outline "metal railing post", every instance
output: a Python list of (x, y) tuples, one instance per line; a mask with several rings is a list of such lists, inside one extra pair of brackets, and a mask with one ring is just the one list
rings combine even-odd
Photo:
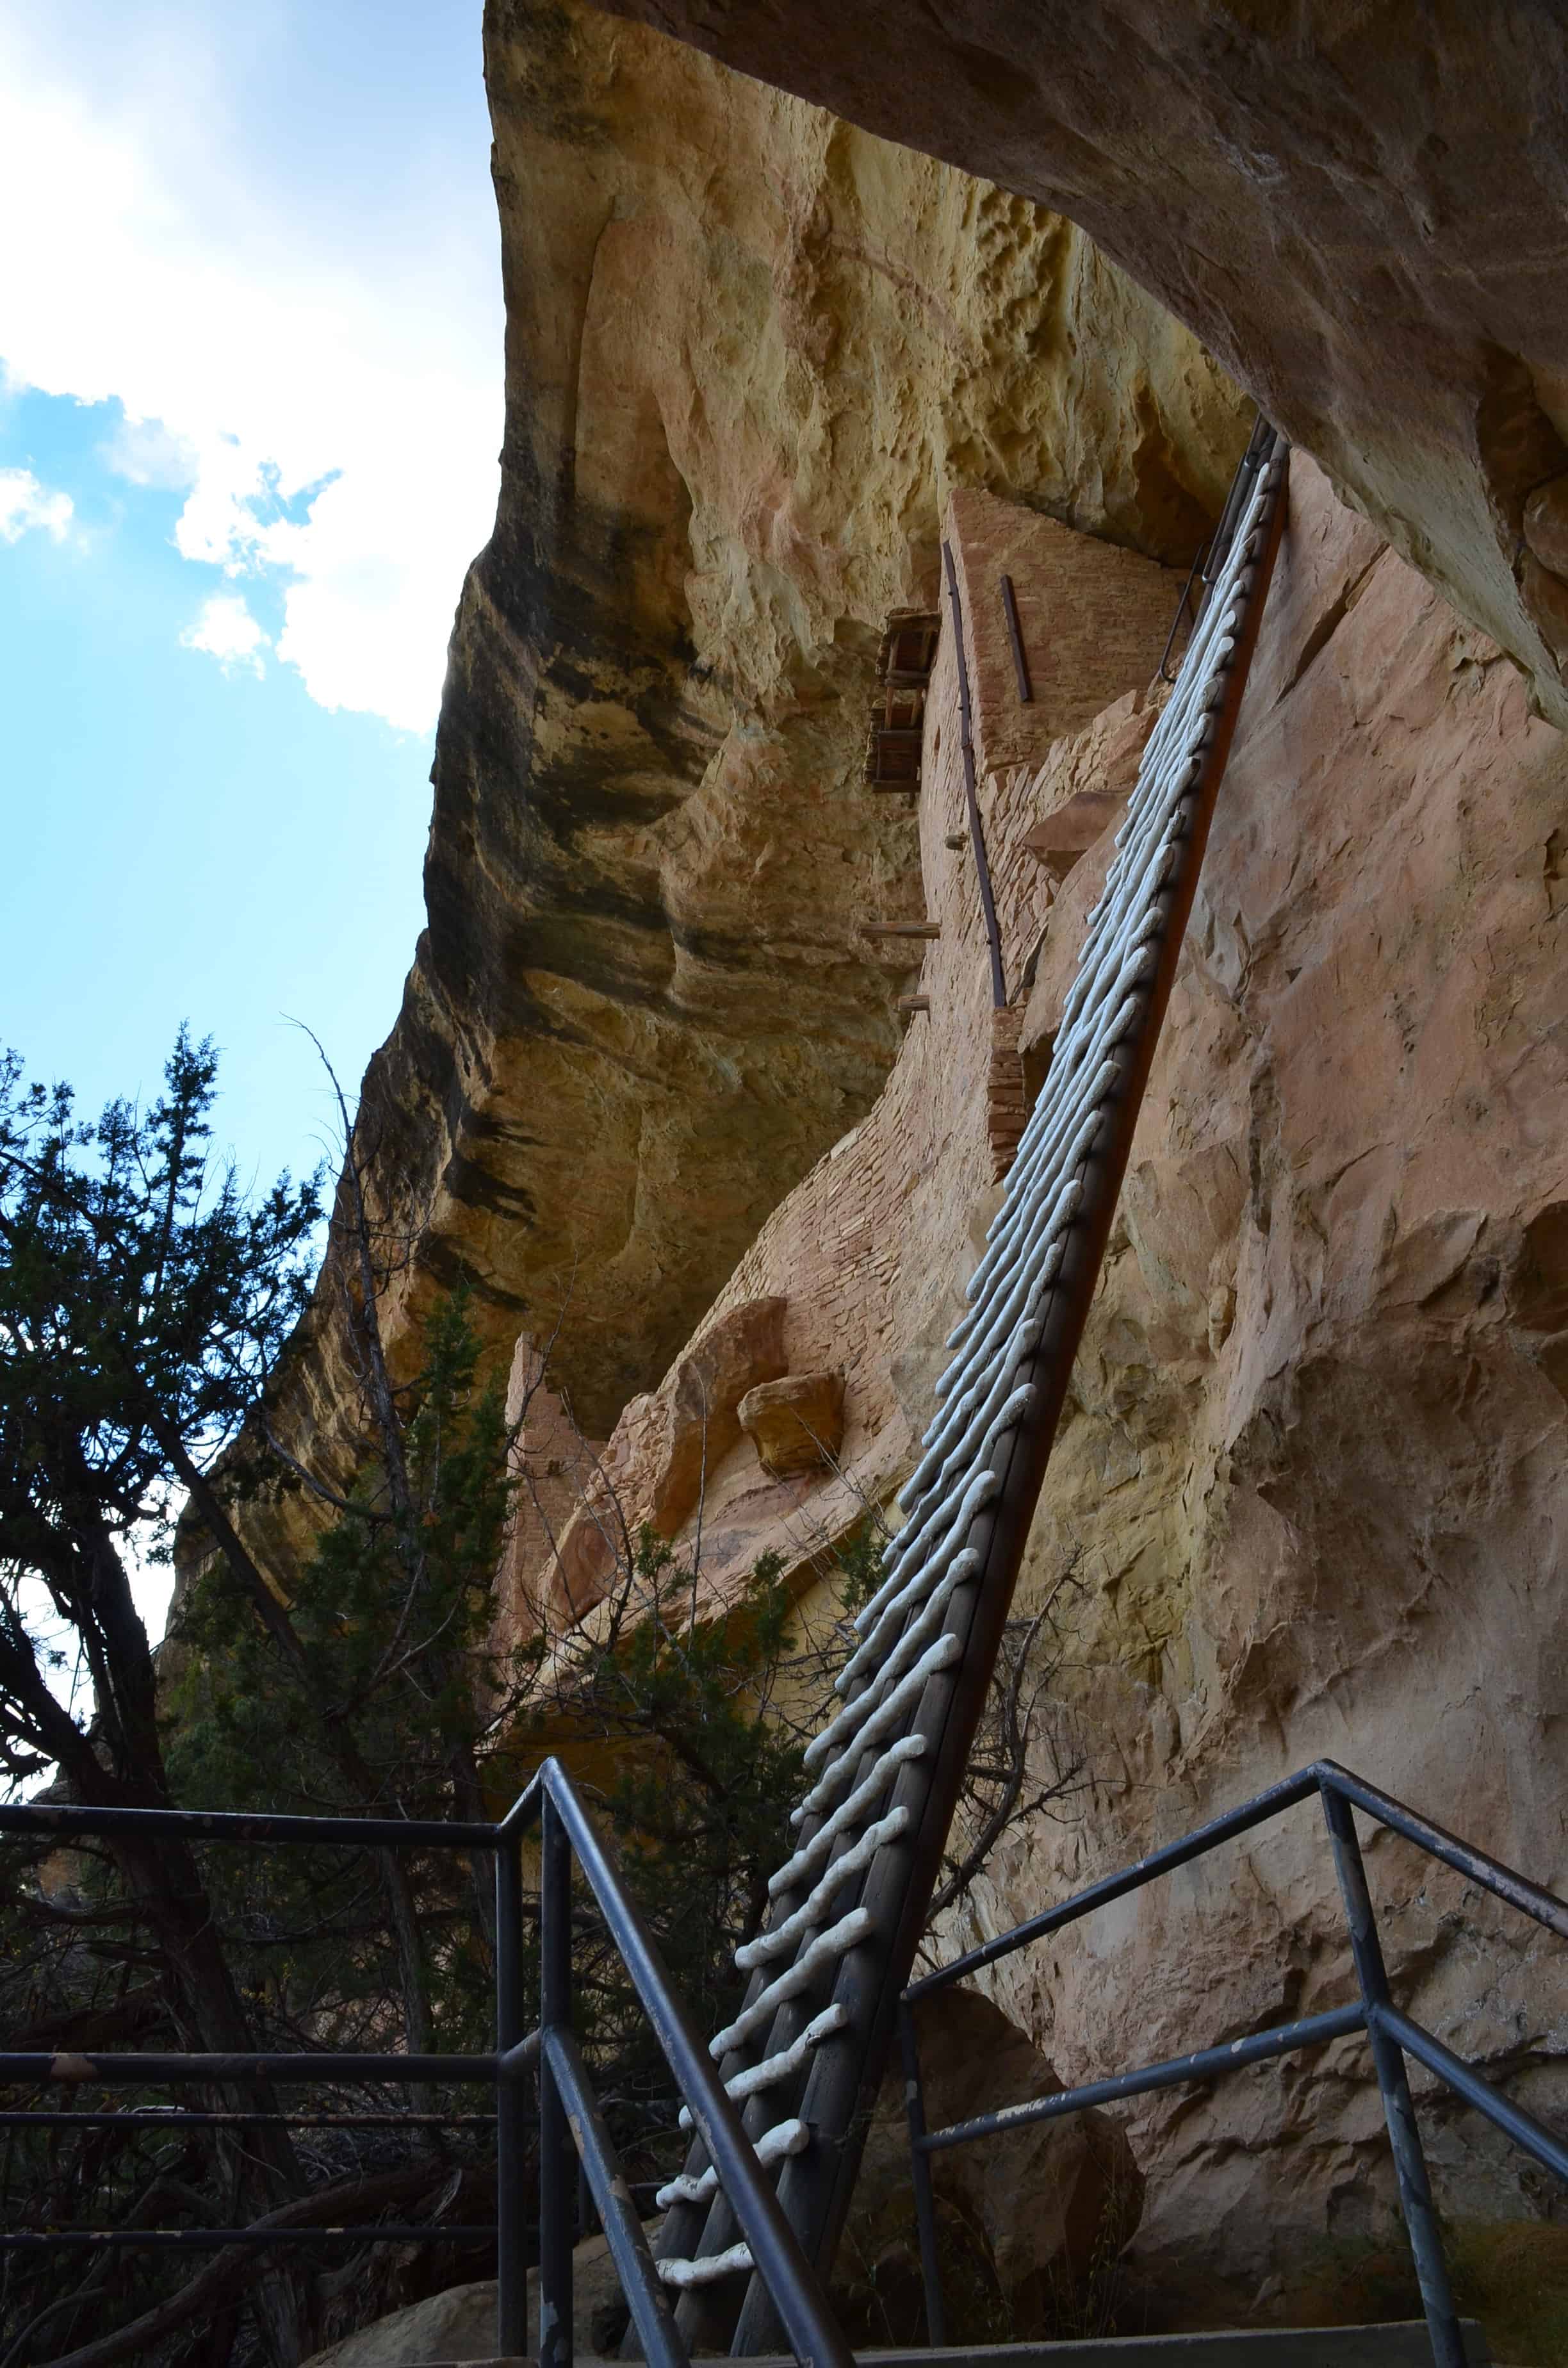
[(899, 2011), (900, 2041), (903, 2066), (905, 2107), (911, 2143), (912, 2175), (926, 2318), (926, 2344), (933, 2349), (944, 2348), (947, 2341), (937, 2246), (933, 2185), (929, 2157), (922, 2143), (926, 2134), (917, 2036), (908, 2003), (901, 2001)]
[[(528, 2253), (525, 2219), (525, 2172), (528, 2146), (528, 2100), (521, 2075), (502, 2073), (496, 2080), (496, 2142), (497, 2348), (502, 2356), (522, 2356), (528, 2350)], [(514, 1842), (498, 1844), (495, 1852), (495, 2015), (497, 2056), (522, 2041), (528, 2030), (523, 1986), (522, 1882), (519, 1847)]]
[(1367, 2016), (1367, 2027), (1393, 2154), (1401, 2203), (1429, 2331), (1436, 2368), (1464, 2368), (1465, 2351), (1451, 2292), (1431, 2187), (1409, 2088), (1403, 2053), (1381, 2021), (1382, 2012), (1392, 2005), (1386, 1969), (1351, 1806), (1325, 1782), (1321, 1794), (1346, 1913), (1351, 1949)]
[[(575, 2194), (576, 2149), (547, 2045), (541, 2047), (539, 2066), (540, 2109), (539, 2191), (540, 2202), (539, 2368), (573, 2368), (573, 2226)], [(571, 1842), (555, 1803), (547, 1791), (542, 1804), (540, 1884), (540, 2029), (541, 2036), (553, 2029), (571, 2032)]]

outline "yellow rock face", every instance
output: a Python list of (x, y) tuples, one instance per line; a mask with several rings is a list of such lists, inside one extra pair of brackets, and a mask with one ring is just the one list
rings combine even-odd
[[(468, 1272), (498, 1350), (562, 1322), (551, 1370), (587, 1433), (607, 1436), (627, 1399), (656, 1380), (778, 1200), (878, 1096), (898, 1046), (899, 957), (861, 936), (864, 916), (898, 917), (918, 894), (915, 837), (901, 800), (872, 797), (858, 779), (866, 713), (883, 619), (935, 588), (938, 507), (955, 484), (1014, 495), (1184, 566), (1219, 503), (1244, 432), (1239, 396), (1190, 337), (1061, 219), (585, 8), (497, 1), (487, 16), (487, 63), (507, 312), (507, 420), (497, 530), (462, 589), (438, 740), (426, 888), (429, 911), (397, 1025), (365, 1081), (366, 1133), (380, 1205), (421, 1245), (387, 1306), (397, 1343), (436, 1286)], [(328, 1298), (303, 1336), (279, 1418), (295, 1447), (347, 1464), (349, 1397)]]

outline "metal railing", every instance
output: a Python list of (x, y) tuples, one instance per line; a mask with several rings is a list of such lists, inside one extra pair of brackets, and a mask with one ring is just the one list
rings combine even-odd
[[(1466, 2358), (1405, 2068), (1406, 2055), (1417, 2061), (1556, 2177), (1568, 2184), (1568, 2145), (1393, 2005), (1353, 1814), (1360, 1811), (1556, 1934), (1568, 1940), (1568, 1904), (1335, 1763), (1318, 1760), (1226, 1815), (1097, 1883), (907, 1987), (900, 2002), (900, 2021), (918, 2232), (930, 2344), (945, 2343), (930, 2161), (933, 2153), (1164, 2089), (1203, 2081), (1279, 2055), (1364, 2031), (1369, 2042), (1395, 2164), (1398, 2190), (1437, 2368), (1462, 2368)], [(912, 2009), (921, 1999), (1175, 1871), (1314, 1796), (1322, 1802), (1346, 1917), (1359, 2002), (928, 2132)]]
[[(335, 1844), (493, 1852), (495, 1871), (495, 2045), (491, 2053), (0, 2054), (0, 2085), (134, 2086), (373, 2081), (404, 2085), (487, 2083), (496, 2091), (496, 2200), (494, 2227), (375, 2223), (353, 2228), (268, 2225), (217, 2229), (0, 2231), (0, 2246), (32, 2248), (119, 2245), (197, 2248), (437, 2240), (496, 2242), (498, 2351), (505, 2356), (527, 2351), (529, 2237), (526, 2186), (531, 2121), (528, 2075), (538, 2073), (538, 2358), (541, 2368), (572, 2368), (572, 2251), (579, 2178), (585, 2176), (649, 2368), (688, 2368), (688, 2357), (573, 2031), (571, 1936), (573, 1861), (580, 1868), (701, 2140), (720, 2175), (793, 2352), (808, 2368), (852, 2368), (852, 2355), (699, 2033), (674, 1990), (653, 1938), (565, 1769), (548, 1759), (498, 1824), (0, 1804), (0, 1833), (43, 1836), (68, 1845), (74, 1837), (178, 1833), (185, 1840), (264, 1847)], [(531, 2027), (526, 2002), (522, 1844), (540, 1827), (540, 2017)], [(177, 2116), (182, 2124), (298, 2120), (237, 2113)], [(61, 2114), (6, 2112), (6, 2122), (60, 2124)], [(401, 2115), (347, 2117), (358, 2122), (446, 2119)]]

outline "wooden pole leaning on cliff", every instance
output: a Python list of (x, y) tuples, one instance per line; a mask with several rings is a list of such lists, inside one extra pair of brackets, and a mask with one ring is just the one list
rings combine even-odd
[(963, 617), (951, 544), (944, 539), (942, 550), (950, 604), (960, 708), (960, 745), (968, 824), (973, 852), (989, 959), (994, 1008), (1002, 1008), (1007, 1002), (999, 927), (995, 910), (983, 825), (979, 805), (972, 734), (971, 690), (964, 642)]
[[(1260, 420), (1227, 507), (1228, 547), (1217, 535), (1206, 599), (1171, 698), (1152, 734), (1052, 1054), (959, 1328), (921, 1461), (900, 1496), (905, 1520), (884, 1554), (884, 1581), (855, 1622), (863, 1640), (839, 1681), (844, 1708), (806, 1754), (814, 1786), (799, 1816), (799, 1848), (772, 1881), (769, 1928), (736, 1958), (751, 1977), (742, 2011), (711, 2044), (763, 2160), (779, 2164), (778, 2198), (809, 2258), (826, 2269), (850, 2198), (869, 2104), (875, 2095), (1002, 1638), (1016, 1579), (1112, 1220), (1256, 642), (1283, 521), (1287, 449)], [(713, 2344), (732, 2327), (737, 2354), (778, 2348), (773, 2312), (699, 2147), (666, 2190), (660, 2273), (681, 2293), (687, 2337)]]

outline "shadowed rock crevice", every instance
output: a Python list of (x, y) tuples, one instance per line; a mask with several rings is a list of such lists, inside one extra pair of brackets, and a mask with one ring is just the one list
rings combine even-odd
[(1431, 0), (1390, 8), (1288, 5), (1170, 6), (1158, 0), (981, 0), (910, 14), (903, 0), (797, 0), (767, 9), (711, 0), (603, 0), (616, 14), (653, 23), (734, 66), (1063, 213), (1183, 321), (1394, 544), (1529, 672), (1545, 712), (1568, 723), (1568, 584), (1539, 552), (1516, 560), (1523, 498), (1568, 466), (1551, 448), (1568, 429), (1568, 25), (1550, 0), (1474, 7)]

